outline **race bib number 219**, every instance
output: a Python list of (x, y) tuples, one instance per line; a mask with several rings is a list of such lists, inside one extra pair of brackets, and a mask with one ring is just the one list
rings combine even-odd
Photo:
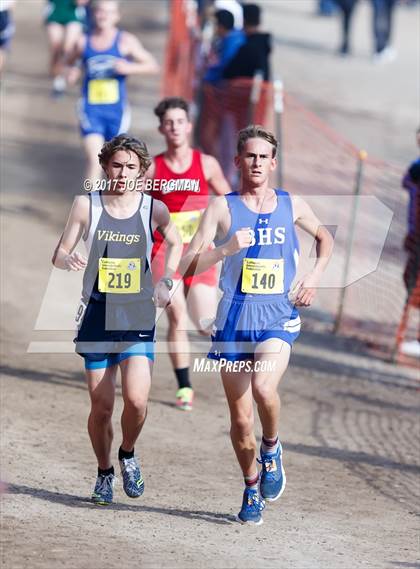
[(125, 294), (131, 294), (140, 292), (140, 258), (134, 258), (122, 259), (116, 258), (99, 258), (98, 287), (99, 291), (104, 293)]

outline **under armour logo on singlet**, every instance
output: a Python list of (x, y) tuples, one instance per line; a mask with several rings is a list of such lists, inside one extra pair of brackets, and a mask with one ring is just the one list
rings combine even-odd
[(266, 223), (265, 224), (267, 225), (269, 221), (268, 219), (263, 219), (259, 218), (259, 220), (258, 220), (260, 224)]

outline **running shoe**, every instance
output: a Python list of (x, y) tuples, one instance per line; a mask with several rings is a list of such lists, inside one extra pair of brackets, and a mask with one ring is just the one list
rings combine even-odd
[(381, 50), (382, 51), (376, 52), (373, 56), (373, 62), (376, 64), (383, 64), (387, 63), (392, 62), (397, 58), (397, 54), (396, 50), (392, 47), (388, 46)]
[(284, 491), (286, 483), (286, 477), (282, 462), (282, 448), (280, 443), (276, 453), (264, 453), (260, 450), (262, 460), (258, 459), (258, 462), (262, 464), (262, 468), (260, 478), (260, 491), (263, 498), (268, 501), (274, 501), (278, 499)]
[(62, 76), (56, 76), (53, 81), (52, 93), (52, 97), (57, 98), (58, 98), (64, 95), (66, 88), (66, 81), (64, 77)]
[(140, 497), (144, 491), (144, 483), (139, 464), (135, 456), (127, 459), (125, 458), (119, 461), (123, 482), (123, 488), (128, 497), (135, 498)]
[(262, 500), (257, 490), (249, 488), (245, 488), (244, 492), (243, 497), (242, 507), (237, 517), (238, 521), (244, 524), (248, 524), (261, 525), (263, 522), (262, 515), (261, 513), (265, 506), (264, 500)]
[(176, 407), (181, 410), (186, 411), (191, 411), (193, 406), (193, 402), (194, 394), (193, 389), (188, 387), (178, 389), (176, 393)]
[(113, 489), (115, 482), (115, 477), (112, 473), (107, 475), (98, 475), (95, 486), (94, 490), (91, 497), (92, 502), (98, 505), (108, 505), (112, 503), (113, 499)]

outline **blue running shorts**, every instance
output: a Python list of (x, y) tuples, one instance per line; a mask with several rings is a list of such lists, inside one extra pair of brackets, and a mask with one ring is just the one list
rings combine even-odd
[(268, 301), (263, 298), (257, 298), (231, 297), (224, 296), (219, 303), (212, 340), (212, 345), (207, 358), (218, 360), (223, 359), (234, 361), (253, 359), (256, 346), (260, 343), (271, 338), (278, 338), (292, 345), (299, 335), (301, 323), (297, 310), (284, 295), (273, 301)]
[[(153, 302), (141, 302), (116, 304), (96, 301), (91, 298), (84, 312), (82, 321), (75, 340), (77, 353), (85, 359), (85, 369), (96, 369), (105, 368), (115, 365), (132, 356), (144, 356), (154, 362), (155, 323), (154, 319), (155, 313)], [(107, 329), (107, 322), (112, 322), (112, 329)], [(143, 325), (139, 330), (139, 323)], [(148, 314), (144, 319), (143, 314)], [(114, 329), (117, 325), (119, 329)]]
[(126, 106), (111, 112), (109, 110), (96, 107), (104, 107), (104, 105), (95, 107), (87, 104), (83, 99), (78, 102), (77, 111), (79, 120), (80, 132), (83, 137), (93, 134), (97, 134), (102, 135), (105, 141), (109, 141), (116, 136), (129, 130), (131, 119), (130, 107)]

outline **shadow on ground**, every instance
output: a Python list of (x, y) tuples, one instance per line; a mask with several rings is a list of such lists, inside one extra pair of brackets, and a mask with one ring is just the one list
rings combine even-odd
[(236, 522), (235, 516), (221, 513), (197, 510), (187, 510), (172, 508), (155, 507), (138, 504), (138, 506), (119, 503), (114, 503), (108, 507), (94, 505), (88, 498), (64, 493), (59, 493), (17, 484), (11, 483), (7, 485), (6, 494), (23, 495), (28, 495), (34, 498), (61, 505), (73, 508), (92, 509), (97, 509), (126, 512), (133, 512), (138, 513), (145, 512), (153, 514), (159, 514), (179, 517), (191, 520), (195, 520), (222, 525), (229, 525)]

